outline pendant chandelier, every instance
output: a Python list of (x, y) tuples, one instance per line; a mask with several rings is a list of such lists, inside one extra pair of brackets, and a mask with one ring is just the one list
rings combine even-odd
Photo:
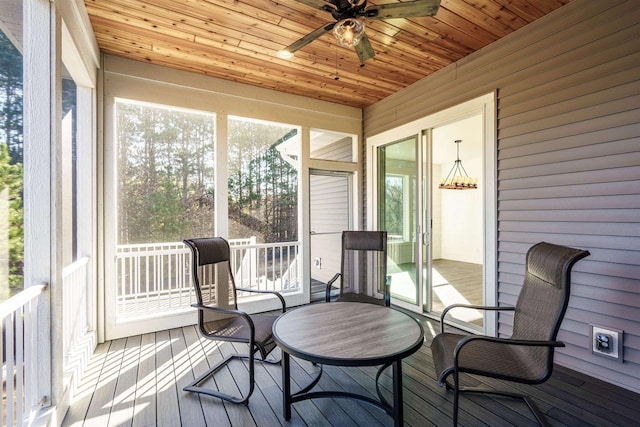
[(457, 157), (451, 169), (445, 178), (441, 178), (439, 188), (443, 189), (464, 190), (477, 189), (478, 183), (478, 179), (469, 177), (460, 160), (459, 151), (461, 140), (455, 140), (457, 152)]

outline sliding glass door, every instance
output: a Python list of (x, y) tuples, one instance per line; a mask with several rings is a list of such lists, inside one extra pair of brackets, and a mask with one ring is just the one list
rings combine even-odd
[[(388, 273), (391, 280), (392, 304), (437, 317), (447, 305), (456, 304), (494, 305), (496, 298), (495, 244), (496, 240), (495, 199), (495, 104), (493, 93), (466, 103), (371, 137), (367, 141), (368, 178), (367, 225), (370, 229), (386, 230), (388, 234)], [(470, 330), (481, 330), (491, 334), (495, 327), (494, 313), (475, 310), (455, 310), (446, 318), (457, 326)]]
[(422, 239), (419, 218), (422, 209), (418, 209), (421, 203), (419, 166), (418, 141), (416, 135), (401, 140), (377, 147), (377, 201), (378, 229), (388, 231), (388, 276), (390, 277), (392, 297), (407, 304), (418, 306), (420, 299), (421, 270), (422, 271), (419, 243)]
[[(414, 135), (376, 147), (376, 209), (378, 229), (388, 231), (388, 274), (390, 278), (392, 298), (396, 304), (417, 311), (439, 313), (448, 305), (455, 303), (484, 305), (483, 278), (483, 263), (484, 255), (482, 214), (482, 192), (472, 186), (449, 189), (440, 188), (439, 182), (456, 162), (456, 145), (451, 136), (468, 133), (467, 129), (481, 128), (481, 114), (455, 122), (423, 130)], [(466, 139), (464, 146), (464, 166), (476, 176), (482, 175), (482, 140), (478, 137)], [(479, 327), (483, 326), (483, 314), (476, 310), (458, 310), (451, 315), (460, 321)]]
[[(431, 245), (431, 277), (426, 312), (440, 313), (447, 306), (454, 304), (485, 305), (483, 276), (485, 253), (484, 248), (483, 195), (485, 184), (483, 177), (483, 163), (482, 114), (479, 113), (432, 129), (430, 170), (434, 173), (431, 195), (432, 232)], [(458, 309), (451, 312), (451, 318), (463, 323), (472, 329), (481, 329), (484, 325), (483, 311), (474, 309)], [(456, 180), (464, 182), (457, 185), (440, 185), (448, 176), (465, 175)]]

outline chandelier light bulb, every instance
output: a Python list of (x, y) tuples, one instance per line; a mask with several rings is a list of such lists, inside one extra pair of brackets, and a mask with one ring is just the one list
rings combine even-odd
[(336, 24), (333, 31), (339, 44), (346, 48), (353, 48), (359, 43), (364, 33), (364, 24), (359, 20), (350, 18), (341, 21)]

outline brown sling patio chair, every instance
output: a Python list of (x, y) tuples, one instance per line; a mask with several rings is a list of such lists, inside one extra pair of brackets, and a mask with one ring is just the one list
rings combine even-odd
[(336, 300), (340, 301), (365, 302), (388, 306), (390, 306), (390, 293), (387, 275), (387, 231), (343, 231), (342, 238), (341, 272), (335, 274), (333, 278), (327, 283), (325, 301), (331, 301), (331, 295), (334, 283), (340, 278), (339, 294)]
[[(279, 364), (281, 360), (266, 360), (275, 345), (272, 334), (272, 326), (277, 316), (269, 315), (251, 315), (239, 310), (237, 304), (237, 291), (272, 294), (280, 300), (282, 313), (286, 311), (286, 305), (283, 298), (278, 292), (236, 288), (230, 261), (230, 248), (228, 242), (220, 237), (183, 240), (192, 251), (192, 278), (197, 298), (197, 303), (192, 306), (198, 309), (198, 327), (201, 334), (208, 339), (248, 344), (249, 350), (247, 355), (231, 354), (184, 388), (184, 390), (213, 396), (236, 403), (248, 404), (248, 400), (254, 389), (254, 360), (275, 364)], [(249, 362), (249, 389), (245, 396), (233, 396), (213, 389), (202, 387), (202, 383), (212, 376), (222, 367), (234, 358), (246, 358)], [(255, 359), (255, 352), (260, 352), (260, 359)]]
[[(431, 346), (438, 384), (454, 391), (453, 424), (457, 426), (460, 392), (485, 393), (523, 399), (541, 425), (547, 425), (542, 415), (528, 396), (511, 392), (480, 388), (460, 387), (459, 374), (466, 373), (528, 384), (538, 384), (547, 380), (552, 374), (555, 347), (564, 347), (564, 343), (556, 340), (557, 335), (568, 304), (570, 293), (570, 271), (577, 261), (589, 255), (588, 251), (542, 242), (531, 247), (526, 254), (526, 270), (523, 284), (515, 307), (491, 307), (456, 304), (446, 307), (441, 316), (441, 331), (434, 339)], [(500, 338), (472, 335), (468, 336), (444, 332), (444, 320), (448, 310), (459, 307), (466, 307), (487, 310), (508, 310), (513, 312), (513, 330), (511, 338)]]

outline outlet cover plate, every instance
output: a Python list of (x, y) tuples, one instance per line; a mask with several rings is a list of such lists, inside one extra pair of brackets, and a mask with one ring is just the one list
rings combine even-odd
[[(590, 324), (591, 329), (590, 334), (592, 354), (614, 360), (623, 363), (623, 331), (618, 329), (598, 325)], [(611, 351), (607, 353), (599, 350), (597, 346), (596, 334), (605, 334), (611, 336), (612, 340), (611, 344)]]

